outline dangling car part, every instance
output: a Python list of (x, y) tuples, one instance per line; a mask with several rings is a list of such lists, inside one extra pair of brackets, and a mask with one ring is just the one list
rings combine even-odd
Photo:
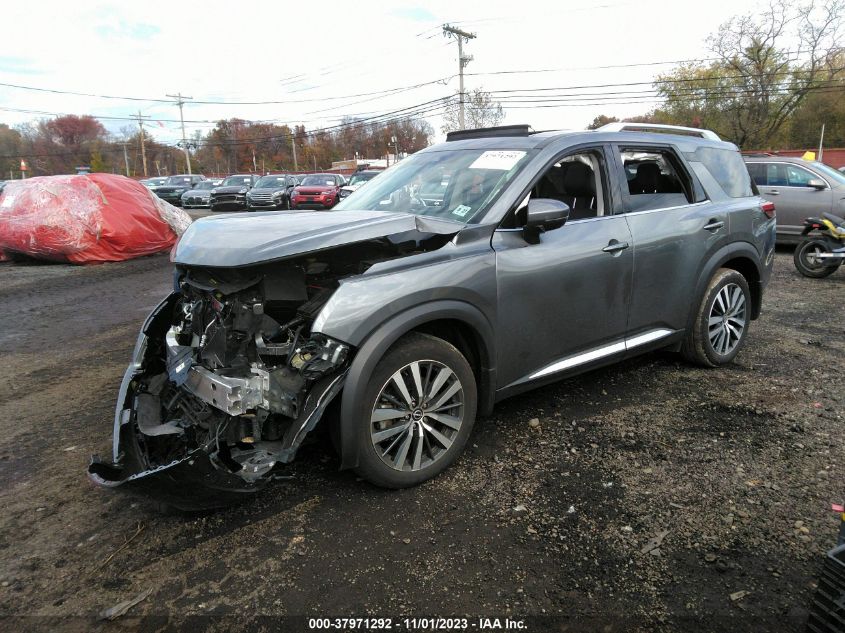
[[(413, 223), (401, 222), (403, 240), (396, 244), (381, 236), (382, 226), (366, 230), (359, 236), (347, 228), (342, 234), (356, 241), (353, 247), (344, 243), (320, 252), (320, 256), (294, 257), (284, 261), (241, 266), (241, 257), (253, 257), (255, 245), (247, 244), (236, 253), (207, 253), (201, 248), (191, 254), (192, 265), (175, 264), (175, 290), (147, 317), (118, 395), (111, 464), (94, 457), (88, 471), (95, 483), (110, 487), (128, 483), (152, 489), (178, 507), (204, 507), (229, 503), (231, 495), (256, 490), (272, 477), (273, 468), (288, 463), (343, 387), (354, 347), (312, 329), (316, 317), (344, 278), (357, 276), (377, 262), (445, 244), (448, 238), (418, 231)], [(284, 251), (298, 256), (303, 236), (297, 231), (296, 245)], [(205, 266), (206, 258), (234, 265), (227, 267)], [(332, 238), (323, 230), (312, 238), (324, 244)], [(190, 250), (193, 244), (190, 234), (180, 248)], [(421, 239), (408, 241), (409, 234)], [(195, 244), (208, 245), (201, 238)]]
[[(776, 223), (773, 205), (757, 196), (737, 148), (708, 131), (668, 126), (613, 124), (593, 132), (533, 132), (527, 125), (460, 131), (398, 163), (325, 213), (300, 211), (218, 215), (195, 221), (174, 249), (176, 291), (147, 321), (121, 392), (116, 414), (113, 464), (92, 463), (91, 474), (99, 482), (155, 485), (220, 499), (220, 491), (254, 491), (290, 459), (333, 401), (338, 423), (333, 432), (343, 468), (353, 468), (367, 481), (390, 488), (413, 486), (441, 473), (462, 454), (478, 414), (489, 414), (497, 401), (553, 381), (658, 348), (674, 349), (696, 364), (713, 367), (729, 364), (746, 344), (750, 323), (760, 315), (763, 293), (773, 268)], [(626, 166), (650, 165), (651, 178), (628, 183)]]
[(835, 215), (828, 213), (824, 213), (822, 218), (805, 218), (802, 234), (803, 238), (796, 248), (794, 254), (794, 263), (797, 269), (802, 275), (813, 278), (820, 278), (827, 277), (838, 269), (845, 259), (845, 220)]

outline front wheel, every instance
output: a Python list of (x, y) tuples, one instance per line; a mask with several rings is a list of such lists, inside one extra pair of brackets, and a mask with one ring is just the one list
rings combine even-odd
[(720, 268), (712, 277), (697, 309), (692, 327), (687, 333), (681, 348), (682, 353), (687, 360), (706, 367), (714, 367), (726, 364), (732, 361), (744, 344), (747, 334), (751, 310), (751, 298), (748, 283), (742, 274), (732, 269)]
[(375, 369), (361, 407), (358, 434), (359, 475), (372, 483), (386, 488), (402, 488), (416, 485), (439, 474), (451, 465), (462, 452), (474, 423), (477, 404), (476, 382), (471, 368), (465, 357), (453, 346), (444, 340), (424, 334), (413, 333), (404, 337), (391, 348)]
[(830, 253), (832, 250), (826, 240), (815, 237), (804, 240), (796, 247), (793, 258), (797, 270), (804, 276), (812, 278), (822, 278), (828, 276), (837, 270), (841, 263), (841, 260), (826, 260), (818, 256), (825, 253)]

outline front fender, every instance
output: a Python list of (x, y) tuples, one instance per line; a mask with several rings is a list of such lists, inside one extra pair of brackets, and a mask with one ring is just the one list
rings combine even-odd
[(342, 395), (340, 415), (340, 449), (342, 461), (341, 468), (351, 468), (358, 465), (357, 450), (359, 435), (363, 430), (360, 420), (366, 413), (363, 408), (365, 392), (375, 367), (393, 343), (406, 333), (425, 323), (442, 319), (449, 319), (461, 321), (471, 327), (477, 335), (481, 359), (479, 393), (479, 412), (483, 414), (491, 410), (495, 391), (495, 340), (492, 326), (482, 312), (472, 304), (453, 300), (442, 300), (416, 306), (394, 316), (382, 324), (368, 336), (359, 348), (350, 366)]

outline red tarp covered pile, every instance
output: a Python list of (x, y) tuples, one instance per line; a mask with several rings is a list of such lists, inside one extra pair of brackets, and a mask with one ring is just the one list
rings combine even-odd
[(20, 253), (41, 259), (77, 263), (89, 263), (125, 260), (169, 249), (192, 221), (186, 213), (162, 200), (138, 182), (122, 176), (97, 173), (85, 175), (53, 176), (7, 181), (0, 195), (0, 262), (4, 254)]

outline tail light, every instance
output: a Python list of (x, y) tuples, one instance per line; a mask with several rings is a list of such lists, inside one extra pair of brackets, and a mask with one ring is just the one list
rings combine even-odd
[(766, 201), (761, 205), (761, 209), (765, 215), (769, 218), (775, 218), (775, 203), (770, 201)]

